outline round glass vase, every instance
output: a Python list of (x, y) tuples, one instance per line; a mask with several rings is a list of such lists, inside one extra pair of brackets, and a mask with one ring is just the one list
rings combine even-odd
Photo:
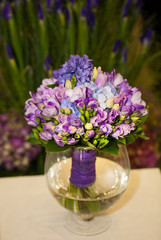
[(129, 159), (127, 151), (125, 146), (121, 145), (119, 148), (119, 155), (107, 154), (100, 151), (93, 150), (92, 148), (87, 147), (71, 148), (65, 151), (59, 152), (49, 152), (46, 154), (45, 167), (45, 173), (49, 189), (58, 202), (62, 206), (70, 211), (65, 218), (65, 227), (69, 230), (80, 235), (94, 235), (105, 231), (111, 224), (111, 218), (106, 214), (101, 214), (111, 207), (118, 201), (125, 191), (128, 185), (130, 169)]

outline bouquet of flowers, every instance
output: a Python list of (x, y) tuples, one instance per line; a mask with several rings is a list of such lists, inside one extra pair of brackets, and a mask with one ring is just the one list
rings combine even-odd
[[(128, 81), (113, 69), (112, 73), (104, 72), (100, 68), (93, 67), (92, 62), (87, 56), (72, 55), (58, 70), (53, 71), (53, 77), (49, 79), (44, 79), (41, 86), (37, 90), (35, 94), (30, 92), (31, 98), (26, 101), (25, 112), (25, 118), (28, 124), (33, 127), (33, 132), (29, 140), (32, 143), (40, 144), (45, 147), (47, 152), (53, 152), (64, 151), (72, 147), (72, 165), (69, 179), (70, 181), (65, 193), (63, 187), (57, 186), (56, 190), (52, 190), (60, 204), (72, 211), (77, 213), (92, 214), (103, 210), (105, 206), (109, 206), (108, 200), (101, 203), (98, 200), (101, 196), (97, 188), (95, 164), (96, 158), (96, 150), (106, 153), (119, 155), (119, 144), (128, 144), (132, 142), (139, 136), (147, 138), (143, 132), (141, 126), (146, 119), (148, 114), (146, 104), (141, 98), (141, 92), (136, 88), (129, 85)], [(94, 200), (89, 203), (91, 196)], [(66, 168), (64, 172), (69, 172)], [(75, 201), (75, 197), (79, 198)], [(83, 148), (86, 150), (79, 150)]]
[(60, 69), (53, 71), (53, 77), (42, 80), (42, 85), (38, 88), (36, 93), (30, 92), (31, 98), (26, 101), (25, 108), (25, 118), (28, 124), (33, 127), (33, 133), (30, 138), (30, 142), (42, 145), (46, 148), (46, 151), (63, 151), (71, 147), (88, 146), (101, 151), (108, 153), (118, 154), (119, 149), (118, 145), (121, 144), (125, 145), (133, 142), (138, 136), (147, 138), (143, 132), (141, 126), (146, 119), (148, 114), (146, 104), (141, 98), (141, 92), (135, 87), (130, 86), (128, 82), (120, 73), (116, 73), (114, 68), (111, 73), (101, 71), (101, 67), (93, 67), (92, 61), (84, 54), (82, 58), (78, 55), (71, 55), (70, 59), (63, 64)]

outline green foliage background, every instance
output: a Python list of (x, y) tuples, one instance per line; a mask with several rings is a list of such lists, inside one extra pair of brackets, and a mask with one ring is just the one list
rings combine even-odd
[[(35, 91), (40, 84), (43, 78), (52, 77), (52, 70), (59, 68), (72, 54), (77, 54), (81, 55), (86, 54), (92, 59), (95, 66), (101, 66), (103, 70), (111, 72), (114, 67), (116, 72), (120, 72), (133, 86), (135, 85), (141, 89), (145, 95), (145, 99), (150, 106), (149, 97), (149, 90), (153, 99), (154, 96), (153, 91), (156, 85), (158, 69), (150, 67), (155, 65), (155, 63), (161, 56), (161, 52), (156, 43), (154, 33), (150, 44), (140, 42), (140, 38), (152, 24), (148, 20), (144, 20), (137, 5), (137, 1), (133, 0), (126, 17), (123, 17), (123, 11), (126, 5), (127, 1), (111, 0), (105, 0), (99, 1), (98, 7), (94, 6), (90, 9), (95, 15), (95, 26), (91, 28), (86, 17), (82, 15), (82, 7), (86, 8), (87, 1), (79, 0), (72, 2), (68, 1), (64, 1), (64, 9), (67, 8), (70, 14), (70, 23), (68, 23), (65, 11), (54, 12), (53, 5), (48, 9), (44, 0), (40, 1), (44, 16), (43, 21), (39, 18), (37, 2), (31, 0), (25, 1), (21, 0), (17, 5), (13, 0), (11, 3), (11, 18), (7, 20), (0, 13), (0, 108), (0, 112), (6, 112), (11, 109), (15, 109), (23, 115), (25, 102), (29, 97), (29, 91)], [(48, 71), (45, 70), (44, 65), (47, 56), (50, 56), (52, 63)], [(12, 50), (13, 58), (9, 59), (6, 49), (6, 44), (9, 44)], [(114, 44), (118, 39), (122, 43), (115, 53), (113, 50)], [(3, 13), (3, 9), (7, 1), (3, 1), (0, 5), (0, 12)], [(127, 49), (127, 60), (123, 61), (124, 50)], [(155, 117), (155, 111), (152, 110), (152, 116)], [(152, 117), (148, 122), (153, 122)], [(147, 84), (147, 79), (150, 84)]]

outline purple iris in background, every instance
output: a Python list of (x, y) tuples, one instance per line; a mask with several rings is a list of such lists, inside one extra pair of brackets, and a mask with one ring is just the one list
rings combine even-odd
[(85, 8), (83, 7), (81, 12), (81, 16), (85, 17), (86, 18), (88, 23), (92, 30), (94, 26), (96, 21), (95, 10), (97, 8), (98, 4), (98, 0), (87, 0), (87, 7)]
[(5, 4), (2, 10), (2, 14), (3, 18), (7, 20), (11, 19), (12, 15), (12, 9), (10, 4), (9, 3), (5, 3)]
[(40, 20), (44, 20), (44, 14), (40, 1), (37, 1), (38, 15)]
[(115, 54), (116, 52), (119, 48), (121, 44), (121, 40), (116, 40), (115, 44), (114, 42), (113, 50), (112, 50)]
[(127, 60), (127, 55), (128, 51), (127, 47), (124, 47), (122, 50), (122, 61), (124, 64)]
[(13, 59), (12, 49), (11, 48), (9, 44), (7, 42), (6, 47), (7, 54), (9, 59)]
[(145, 33), (145, 34), (142, 35), (140, 39), (141, 43), (147, 45), (147, 47), (150, 43), (152, 38), (153, 32), (151, 28), (148, 28)]
[(51, 57), (48, 55), (45, 59), (44, 64), (44, 68), (47, 73), (48, 73), (52, 64)]
[(131, 0), (128, 0), (125, 5), (123, 11), (122, 15), (123, 17), (127, 17), (129, 13), (129, 12), (132, 2)]

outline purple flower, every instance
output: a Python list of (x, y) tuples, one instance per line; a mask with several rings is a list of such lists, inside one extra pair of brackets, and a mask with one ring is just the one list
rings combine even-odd
[(71, 19), (70, 12), (68, 7), (66, 7), (65, 10), (67, 23), (69, 26), (71, 22)]
[(99, 88), (104, 87), (106, 85), (108, 78), (107, 74), (106, 74), (101, 71), (102, 72), (98, 72), (97, 79), (96, 77), (95, 83), (98, 87)]
[(107, 114), (108, 116), (107, 112), (102, 110), (102, 108), (98, 107), (96, 111), (96, 115), (93, 117), (91, 117), (90, 122), (95, 127), (97, 127), (103, 123), (101, 122), (105, 122), (103, 121), (107, 120)]
[(52, 117), (56, 116), (58, 113), (58, 108), (53, 104), (49, 105), (44, 106), (42, 112), (43, 116)]
[(147, 114), (147, 110), (145, 110), (146, 105), (145, 100), (144, 102), (141, 98), (141, 93), (137, 88), (133, 88), (132, 91), (133, 91), (133, 95), (131, 99), (131, 101), (134, 106), (137, 112), (138, 111), (142, 113), (142, 115), (146, 115)]
[(24, 143), (25, 139), (21, 137), (16, 136), (12, 136), (14, 137), (11, 137), (10, 141), (11, 145), (15, 148), (18, 148)]
[(40, 138), (47, 141), (52, 139), (52, 134), (48, 131), (43, 131), (41, 132), (40, 133)]
[(87, 103), (87, 108), (97, 108), (98, 106), (98, 102), (95, 98), (92, 97), (87, 99), (88, 100)]
[(130, 9), (132, 3), (131, 0), (127, 0), (126, 4), (125, 5), (123, 11), (123, 15), (122, 13), (123, 17), (127, 17), (129, 13), (129, 9)]
[(113, 53), (117, 53), (116, 52), (120, 46), (121, 45), (121, 41), (120, 40), (116, 40), (115, 45), (114, 43), (113, 50), (112, 49)]
[(76, 105), (77, 108), (80, 109), (84, 109), (85, 107), (85, 103), (83, 102), (78, 102)]
[(87, 55), (83, 55), (82, 59), (79, 55), (71, 55), (70, 58), (70, 60), (66, 61), (59, 70), (54, 70), (53, 73), (53, 77), (57, 79), (57, 83), (60, 84), (65, 84), (66, 80), (71, 80), (71, 79), (73, 75), (75, 76), (77, 81), (76, 85), (80, 85), (86, 82), (90, 82), (91, 78), (92, 70), (93, 66), (90, 59), (89, 59)]
[(7, 54), (9, 59), (13, 59), (12, 49), (11, 48), (9, 44), (6, 44), (6, 48)]
[(61, 114), (61, 112), (58, 116), (58, 121), (61, 123), (67, 122), (68, 116), (69, 115)]
[(101, 124), (103, 125), (100, 126), (100, 128), (107, 136), (112, 132), (112, 126), (109, 124), (105, 122)]
[(69, 126), (68, 129), (68, 133), (70, 134), (74, 134), (77, 130), (77, 128), (73, 126)]
[(67, 96), (69, 97), (71, 102), (75, 102), (76, 103), (84, 101), (86, 97), (86, 88), (85, 86), (79, 87), (81, 86), (77, 86), (73, 89), (68, 89), (66, 92)]
[(84, 130), (84, 128), (82, 127), (78, 127), (80, 128), (77, 128), (76, 134), (80, 135), (81, 136), (85, 133)]
[(142, 44), (145, 44), (147, 47), (150, 43), (152, 38), (153, 32), (151, 28), (148, 28), (144, 35), (142, 35), (140, 39)]
[(95, 131), (93, 130), (89, 130), (85, 133), (91, 138), (94, 137), (95, 133)]
[(56, 83), (56, 79), (52, 78), (47, 78), (42, 80), (42, 84), (43, 86), (52, 85)]
[(77, 140), (73, 137), (69, 137), (68, 140), (67, 144), (70, 145), (74, 145), (80, 140)]
[(114, 109), (113, 109), (109, 112), (108, 116), (108, 120), (107, 120), (109, 124), (113, 123), (118, 115), (118, 112)]
[(65, 123), (61, 123), (54, 127), (56, 128), (54, 130), (58, 133), (67, 132), (69, 124), (67, 123), (69, 122), (63, 122)]
[(11, 10), (11, 5), (9, 3), (5, 3), (4, 8), (3, 6), (2, 12), (3, 18), (7, 20), (11, 19), (12, 15)]
[(69, 115), (67, 120), (69, 125), (77, 127), (81, 127), (82, 126), (82, 122), (80, 118), (77, 117), (73, 114), (71, 114)]
[(128, 134), (133, 130), (134, 130), (134, 128), (135, 124), (133, 123), (129, 124), (121, 124), (117, 126), (115, 126), (116, 131), (112, 134), (113, 137), (117, 139), (122, 138)]
[(62, 138), (57, 135), (59, 134), (54, 133), (56, 134), (53, 134), (54, 139), (57, 144), (62, 147), (65, 145), (65, 144)]
[(124, 47), (122, 51), (122, 61), (124, 64), (127, 60), (127, 55), (128, 51), (127, 47)]
[(53, 91), (53, 92), (55, 95), (58, 101), (61, 102), (62, 100), (67, 98), (66, 92), (67, 90), (63, 85), (59, 85), (59, 86), (54, 88)]
[(123, 82), (123, 78), (121, 74), (116, 74), (114, 80), (113, 85), (116, 87), (120, 86), (118, 85), (121, 84)]
[(33, 100), (33, 99), (30, 98), (30, 99), (26, 101), (25, 106), (25, 119), (27, 120), (27, 124), (31, 126), (37, 126), (38, 124), (36, 120), (36, 117), (38, 117), (42, 119), (41, 115), (40, 114), (41, 112), (36, 105)]
[(37, 1), (38, 15), (40, 20), (44, 20), (44, 15), (42, 7), (40, 1)]
[(47, 73), (49, 72), (50, 68), (50, 67), (52, 64), (52, 62), (50, 56), (47, 56), (45, 59), (44, 64), (44, 68)]
[(26, 170), (29, 166), (31, 162), (37, 155), (40, 151), (42, 149), (38, 146), (34, 146), (26, 140), (29, 136), (31, 132), (31, 128), (25, 124), (24, 119), (18, 114), (14, 111), (3, 114), (0, 114), (0, 150), (1, 148), (0, 155), (0, 166), (10, 171), (14, 170), (15, 169)]

